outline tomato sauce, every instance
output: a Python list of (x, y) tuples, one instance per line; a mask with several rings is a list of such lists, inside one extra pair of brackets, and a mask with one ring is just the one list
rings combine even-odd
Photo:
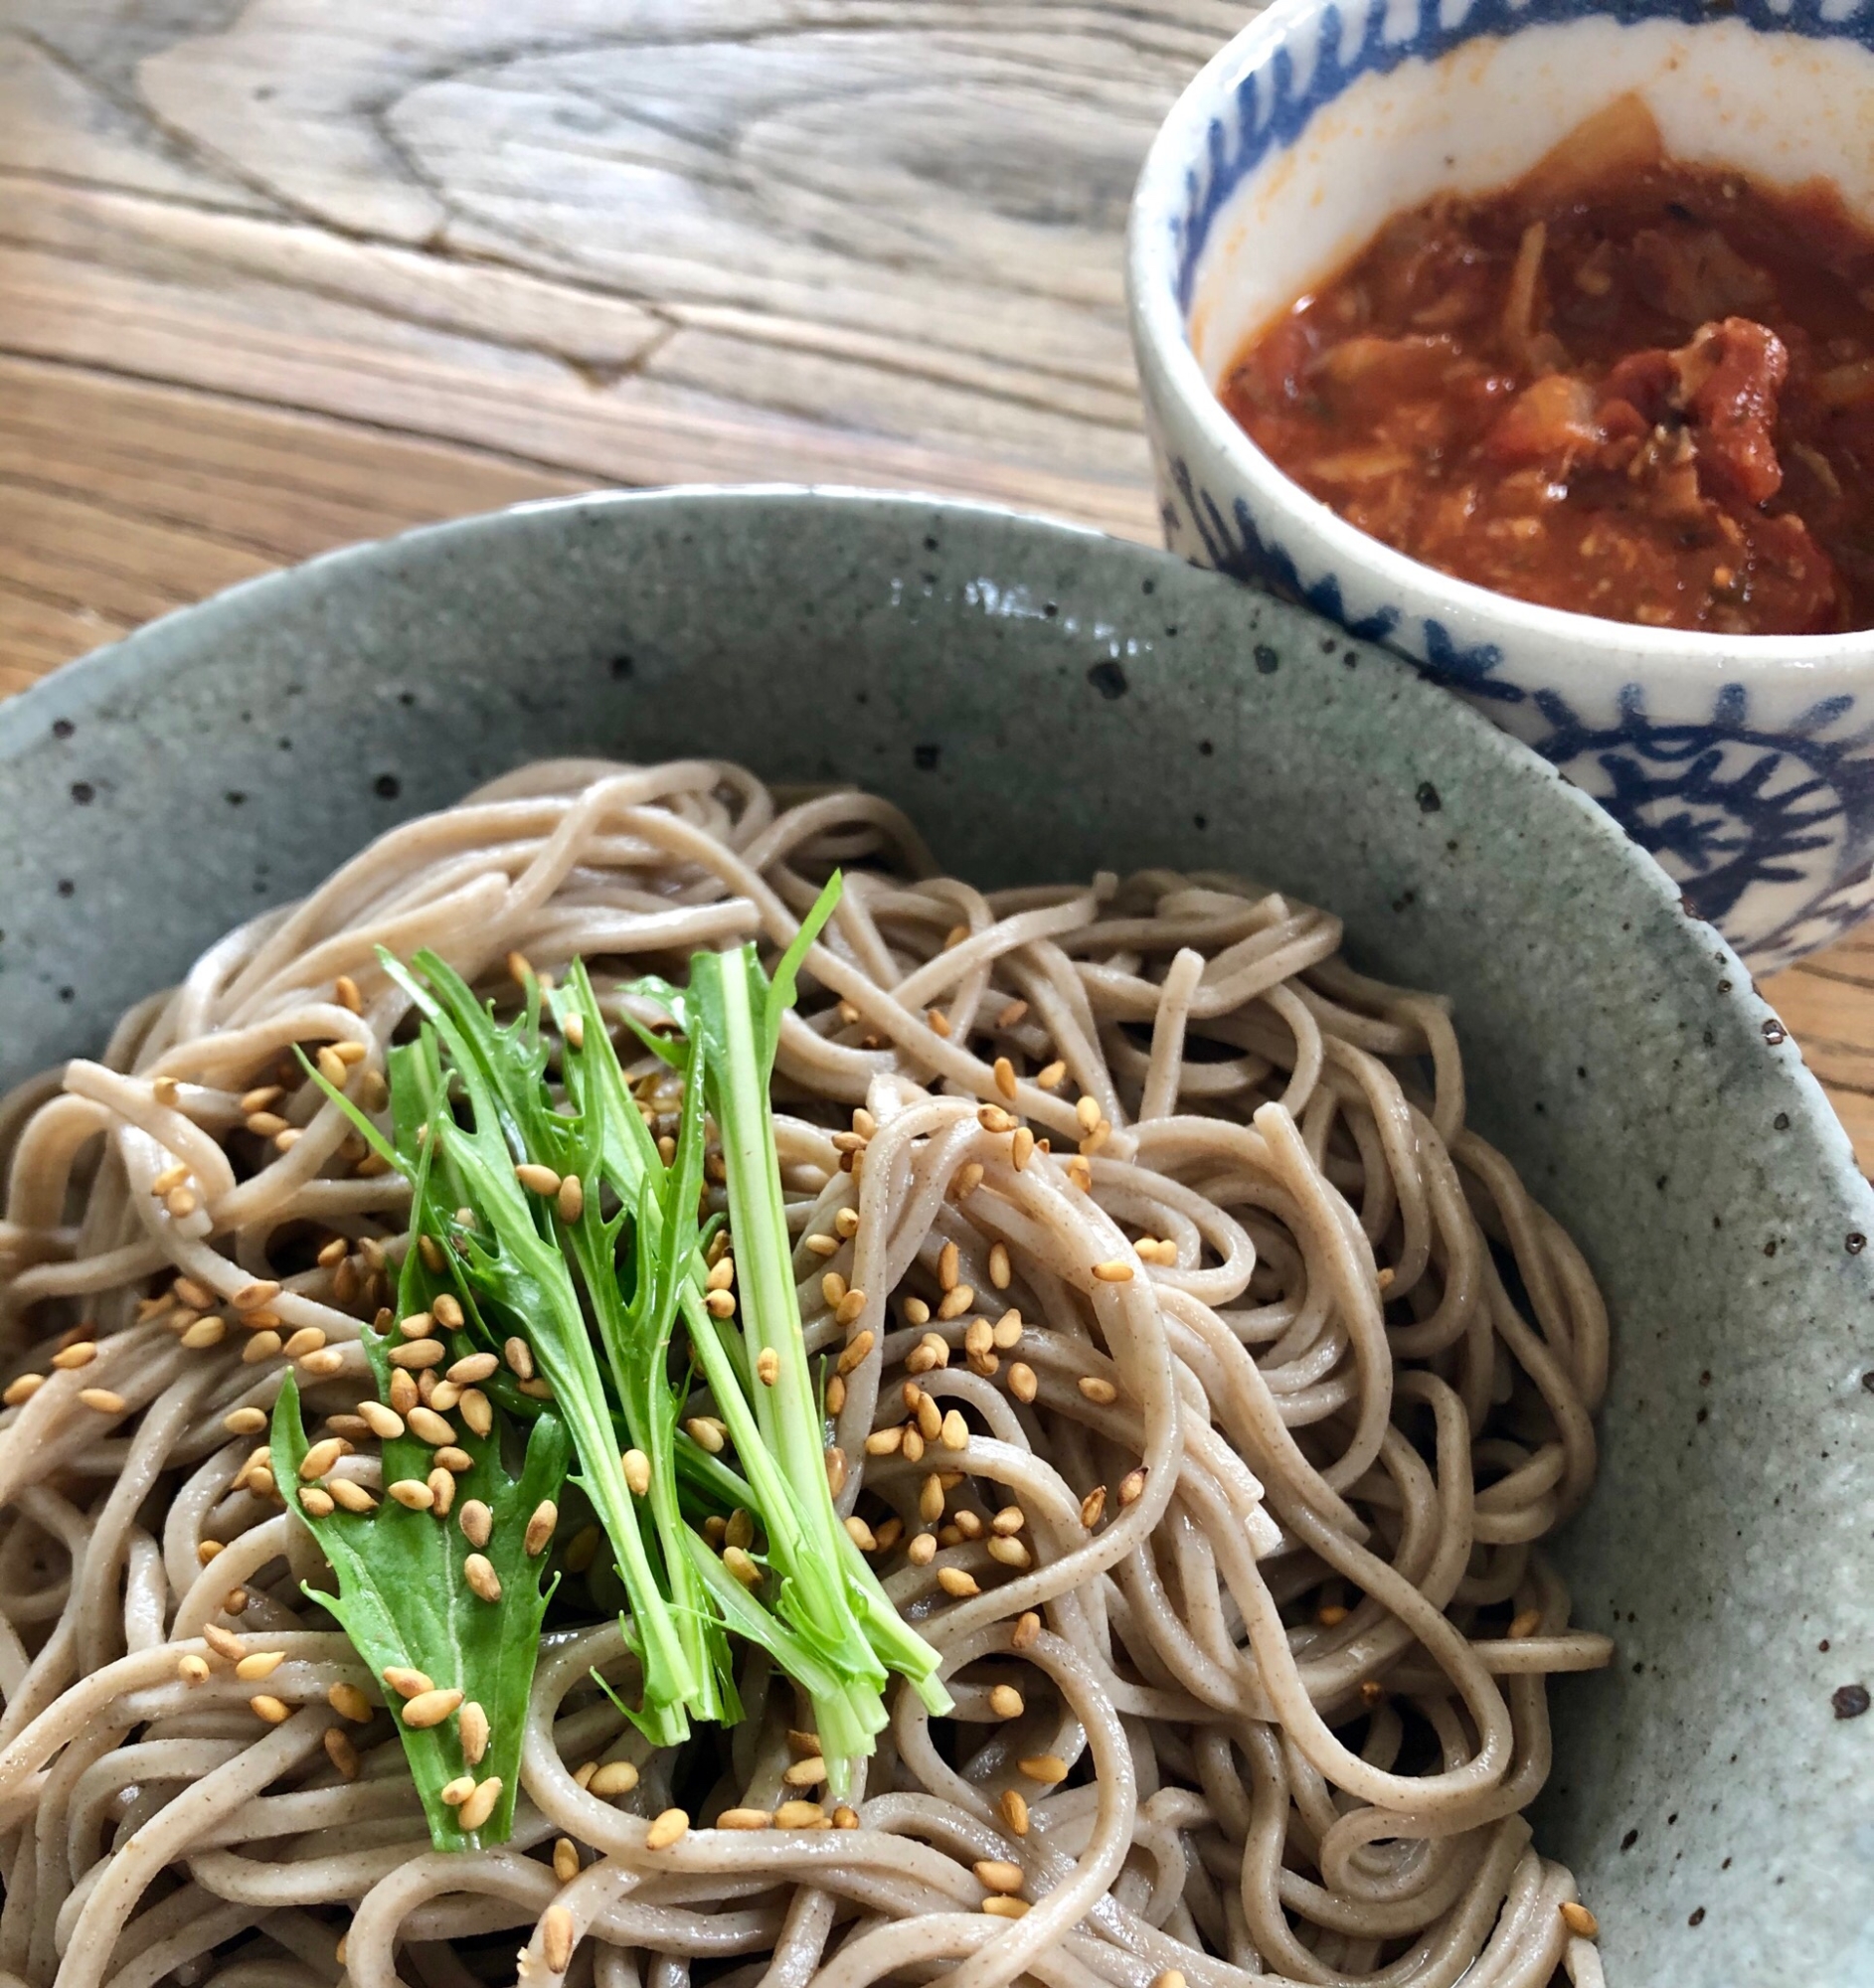
[(1529, 601), (1629, 622), (1733, 634), (1825, 632), (1874, 627), (1874, 238), (1821, 183), (1785, 194), (1664, 157), (1648, 113), (1631, 97), (1594, 119), (1515, 188), (1477, 200), (1443, 199), (1395, 218), (1351, 263), (1257, 336), (1221, 387), (1225, 408), (1279, 468), (1359, 529), (1448, 574)]

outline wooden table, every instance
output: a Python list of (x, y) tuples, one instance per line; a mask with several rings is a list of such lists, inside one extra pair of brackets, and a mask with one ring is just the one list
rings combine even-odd
[[(0, 0), (0, 695), (162, 611), (270, 567), (428, 520), (591, 486), (689, 480), (820, 480), (997, 497), (1148, 540), (1156, 529), (1122, 311), (1119, 249), (1129, 188), (1153, 127), (1183, 83), (1250, 10), (1218, 0)], [(1842, 1112), (1866, 1168), (1874, 1165), (1874, 937), (1851, 939), (1766, 986)]]

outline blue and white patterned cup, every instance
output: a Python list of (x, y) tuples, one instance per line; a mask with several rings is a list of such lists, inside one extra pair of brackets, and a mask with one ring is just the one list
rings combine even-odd
[(1468, 699), (1603, 802), (1758, 971), (1769, 971), (1832, 940), (1874, 905), (1874, 634), (1736, 638), (1618, 624), (1500, 596), (1418, 564), (1351, 527), (1279, 472), (1226, 414), (1213, 390), (1248, 338), (1358, 249), (1387, 219), (1442, 192), (1480, 193), (1512, 182), (1584, 119), (1628, 90), (1644, 97), (1677, 159), (1732, 166), (1767, 184), (1832, 179), (1855, 214), (1874, 220), (1874, 5), (1853, 0), (1279, 0), (1215, 57), (1180, 98), (1152, 146), (1135, 195), (1128, 247), (1129, 306), (1168, 545), (1191, 559), (1305, 601), (1361, 637), (1386, 641)]

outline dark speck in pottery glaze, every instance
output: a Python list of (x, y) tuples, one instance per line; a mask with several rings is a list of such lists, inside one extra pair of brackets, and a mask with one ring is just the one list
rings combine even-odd
[[(1763, 1054), (1784, 1032), (1710, 928), (1683, 915), (1663, 875), (1549, 766), (1388, 655), (1355, 643), (1327, 656), (1319, 620), (1157, 553), (990, 510), (870, 496), (672, 492), (539, 505), (330, 557), (166, 619), (0, 707), (0, 1084), (101, 1044), (113, 1019), (242, 917), (307, 891), (364, 838), (536, 755), (605, 753), (642, 761), (709, 749), (786, 782), (849, 775), (907, 808), (942, 863), (988, 887), (1163, 865), (1237, 870), (1340, 913), (1355, 966), (1448, 995), (1465, 1056), (1470, 1115), (1578, 1240), (1608, 1293), (1615, 1337), (1599, 1485), (1556, 1549), (1580, 1621), (1620, 1639), (1613, 1670), (1553, 1683), (1555, 1778), (1533, 1817), (1540, 1849), (1571, 1864), (1598, 1915), (1610, 1981), (1635, 1988), (1847, 1988), (1874, 1912), (1873, 1799), (1874, 1720), (1826, 1716), (1842, 1675), (1814, 1646), (1818, 1597), (1838, 1654), (1874, 1642), (1868, 1456), (1874, 1445), (1874, 1254), (1840, 1241), (1874, 1234), (1874, 1206), (1839, 1125), (1797, 1057)], [(1689, 1930), (1695, 1880), (1734, 1859), (1718, 1940)], [(1116, 712), (1091, 674), (1119, 655), (1127, 694)], [(341, 801), (382, 769), (399, 783), (362, 810)], [(1634, 1595), (1662, 1597), (1642, 1624), (1627, 1620)], [(1671, 1801), (1676, 1827), (1636, 1829)]]

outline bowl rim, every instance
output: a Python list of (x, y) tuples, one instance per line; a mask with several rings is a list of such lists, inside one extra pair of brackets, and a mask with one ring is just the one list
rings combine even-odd
[[(1227, 414), (1196, 360), (1178, 291), (1171, 223), (1187, 207), (1189, 178), (1207, 161), (1209, 129), (1241, 85), (1300, 34), (1325, 30), (1327, 15), (1339, 21), (1343, 0), (1277, 0), (1223, 46), (1186, 85), (1156, 131), (1137, 180), (1128, 217), (1125, 262), (1128, 313), (1148, 403), (1152, 370), (1230, 471), (1272, 507), (1290, 516), (1325, 543), (1333, 568), (1362, 572), (1405, 604), (1410, 615), (1471, 623), (1472, 632), (1501, 632), (1573, 651), (1572, 662), (1603, 663), (1628, 676), (1635, 667), (1697, 687), (1713, 676), (1837, 669), (1874, 671), (1874, 628), (1816, 635), (1730, 635), (1644, 626), (1529, 602), (1445, 574), (1360, 531), (1286, 475)], [(1691, 33), (1730, 22), (1729, 15), (1691, 23), (1663, 6), (1658, 14)], [(1507, 33), (1557, 25), (1539, 18), (1510, 24)], [(1860, 46), (1847, 34), (1811, 38)], [(1614, 19), (1584, 6), (1582, 19)], [(1351, 0), (1370, 9), (1384, 0)]]

